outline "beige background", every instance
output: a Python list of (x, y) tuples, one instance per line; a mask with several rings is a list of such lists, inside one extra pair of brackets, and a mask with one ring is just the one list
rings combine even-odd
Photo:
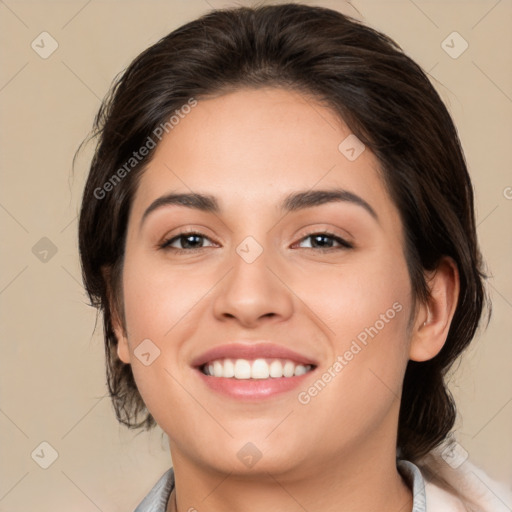
[[(1, 154), (0, 223), (2, 231), (0, 289), (1, 315), (0, 402), (0, 511), (131, 511), (170, 464), (166, 441), (159, 430), (139, 435), (117, 425), (106, 393), (101, 328), (94, 333), (95, 311), (88, 307), (81, 282), (76, 239), (78, 207), (92, 147), (83, 152), (72, 175), (71, 162), (75, 150), (90, 129), (94, 115), (113, 78), (143, 49), (181, 24), (212, 8), (229, 4), (220, 0), (115, 1), (30, 1), (0, 0), (0, 132)], [(512, 263), (512, 161), (510, 148), (512, 139), (512, 0), (392, 1), (353, 0), (352, 6), (336, 0), (317, 3), (360, 16), (369, 24), (393, 37), (429, 74), (457, 123), (475, 186), (479, 237), (493, 279), (489, 283), (495, 311), (488, 329), (481, 333), (453, 376), (451, 388), (458, 401), (460, 416), (457, 425), (458, 440), (471, 459), (495, 478), (512, 483)], [(455, 30), (470, 44), (467, 50), (455, 60), (445, 52), (440, 43)], [(45, 30), (58, 42), (58, 49), (45, 60), (31, 48), (31, 42)], [(38, 447), (44, 440), (58, 452), (58, 459), (46, 470), (35, 462), (49, 462), (50, 449)], [(45, 237), (51, 240), (58, 252), (45, 254)]]

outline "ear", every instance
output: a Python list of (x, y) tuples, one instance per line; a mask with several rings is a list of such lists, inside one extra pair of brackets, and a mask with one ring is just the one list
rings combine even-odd
[(451, 323), (458, 301), (460, 286), (459, 275), (457, 266), (453, 259), (447, 256), (442, 259), (437, 268), (429, 277), (428, 284), (431, 291), (431, 296), (427, 303), (419, 306), (412, 332), (412, 336), (409, 356), (411, 360), (420, 362), (432, 359), (440, 352), (446, 341)]
[(112, 267), (103, 266), (101, 270), (107, 288), (108, 304), (112, 325), (117, 341), (117, 353), (120, 360), (126, 364), (130, 364), (130, 353), (126, 330), (122, 320), (121, 319), (121, 313), (119, 310), (121, 301), (115, 300), (112, 284)]

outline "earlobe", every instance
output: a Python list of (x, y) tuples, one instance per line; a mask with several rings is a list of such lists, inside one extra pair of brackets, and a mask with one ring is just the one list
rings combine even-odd
[(111, 320), (114, 332), (118, 343), (117, 346), (117, 353), (120, 360), (126, 364), (130, 364), (130, 353), (128, 340), (126, 331), (122, 324), (120, 320), (116, 309), (111, 309)]
[(123, 327), (116, 311), (111, 309), (111, 319), (112, 325), (117, 341), (117, 353), (120, 360), (126, 364), (130, 364), (130, 353), (127, 335)]
[(431, 296), (427, 303), (420, 305), (412, 334), (409, 357), (413, 361), (425, 361), (433, 358), (440, 352), (446, 341), (458, 300), (460, 283), (457, 266), (452, 258), (444, 257), (430, 278), (428, 283), (431, 292)]
[(130, 352), (128, 342), (125, 336), (120, 337), (116, 334), (117, 340), (118, 338), (117, 352), (119, 359), (126, 364), (128, 364), (131, 362), (130, 357)]
[(118, 308), (122, 306), (117, 305), (113, 295), (112, 284), (111, 280), (112, 276), (112, 271), (111, 267), (106, 267), (106, 266), (101, 269), (103, 277), (107, 287), (108, 305), (110, 316), (110, 320), (117, 342), (117, 354), (120, 360), (126, 364), (130, 364), (130, 353), (126, 330), (120, 318)]

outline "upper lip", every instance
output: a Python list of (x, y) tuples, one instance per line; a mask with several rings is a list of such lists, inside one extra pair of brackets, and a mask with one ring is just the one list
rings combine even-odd
[(317, 366), (317, 363), (311, 358), (283, 346), (268, 342), (255, 342), (245, 343), (235, 342), (217, 346), (210, 349), (195, 358), (192, 362), (192, 366), (199, 367), (214, 360), (225, 359), (271, 359), (276, 358), (289, 360), (300, 364)]

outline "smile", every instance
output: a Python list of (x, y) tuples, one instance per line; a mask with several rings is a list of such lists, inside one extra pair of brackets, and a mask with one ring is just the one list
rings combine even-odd
[(269, 359), (260, 358), (252, 360), (246, 359), (226, 359), (218, 359), (205, 364), (200, 368), (203, 374), (211, 377), (220, 378), (227, 378), (243, 380), (256, 379), (287, 378), (304, 375), (313, 369), (314, 366), (309, 364), (305, 365), (288, 360), (279, 358)]

